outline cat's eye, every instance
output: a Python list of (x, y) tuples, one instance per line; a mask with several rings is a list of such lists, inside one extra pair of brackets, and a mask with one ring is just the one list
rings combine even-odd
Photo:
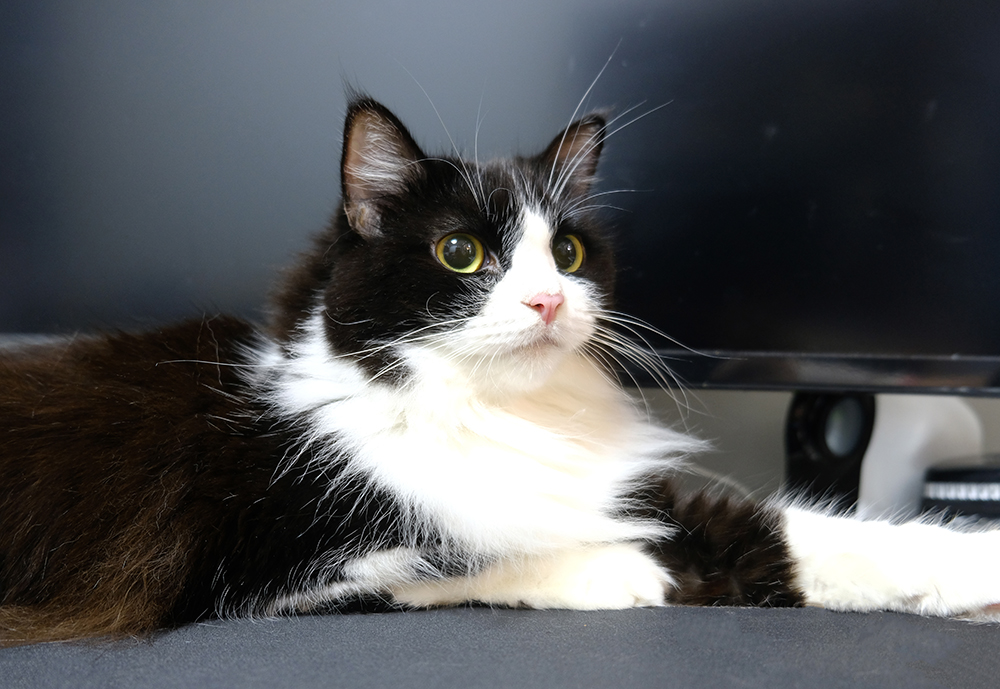
[(441, 264), (453, 271), (461, 273), (472, 273), (480, 269), (484, 265), (486, 254), (483, 245), (476, 237), (463, 233), (454, 233), (446, 236), (437, 242), (435, 249), (435, 254)]
[(561, 270), (568, 273), (572, 273), (578, 270), (581, 266), (585, 257), (585, 253), (583, 245), (579, 238), (574, 235), (564, 235), (557, 238), (553, 244), (552, 253), (557, 267)]

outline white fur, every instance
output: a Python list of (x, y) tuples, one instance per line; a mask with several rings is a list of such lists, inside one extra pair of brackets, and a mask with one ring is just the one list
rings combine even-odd
[(310, 589), (279, 597), (269, 605), (268, 613), (273, 615), (289, 612), (307, 612), (327, 602), (348, 596), (372, 592), (386, 592), (409, 581), (430, 569), (417, 550), (410, 548), (395, 548), (375, 552), (343, 563), (342, 579)]
[(804, 592), (807, 604), (842, 610), (865, 611), (886, 610), (943, 616), (991, 617), (986, 607), (1000, 602), (1000, 530), (961, 531), (933, 524), (914, 522), (897, 524), (881, 520), (866, 521), (845, 517), (836, 517), (793, 506), (785, 509), (785, 533), (797, 574), (797, 582)]

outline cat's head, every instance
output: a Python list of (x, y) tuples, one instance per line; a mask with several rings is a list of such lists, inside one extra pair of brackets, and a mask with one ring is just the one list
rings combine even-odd
[(605, 119), (593, 114), (569, 125), (539, 155), (479, 164), (452, 156), (426, 156), (400, 121), (387, 108), (368, 98), (356, 98), (349, 107), (343, 137), (341, 204), (332, 224), (294, 274), (278, 302), (276, 333), (288, 343), (320, 329), (332, 353), (353, 358), (373, 377), (403, 383), (413, 375), (462, 375), (485, 389), (530, 389), (542, 383), (567, 355), (581, 352), (592, 338), (599, 313), (609, 305), (614, 279), (613, 257), (606, 233), (591, 211), (591, 188), (605, 134)]

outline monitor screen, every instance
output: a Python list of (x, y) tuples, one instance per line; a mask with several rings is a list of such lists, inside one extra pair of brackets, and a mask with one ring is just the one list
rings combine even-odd
[[(663, 343), (679, 374), (692, 383), (742, 386), (982, 389), (995, 386), (1000, 335), (1000, 4), (962, 0), (944, 3), (918, 0), (902, 2), (729, 3), (723, 13), (719, 3), (672, 5), (649, 17), (639, 43), (621, 47), (635, 67), (606, 88), (614, 101), (626, 100), (651, 83), (649, 102), (670, 104), (621, 135), (612, 184), (641, 191), (620, 202), (629, 210), (621, 219), (624, 246), (620, 297), (623, 308), (665, 332), (684, 347)], [(683, 348), (711, 354), (702, 358)]]

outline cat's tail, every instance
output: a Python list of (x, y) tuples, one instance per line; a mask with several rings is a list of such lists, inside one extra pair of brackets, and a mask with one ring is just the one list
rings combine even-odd
[(38, 606), (0, 605), (0, 648), (46, 642), (117, 640), (125, 638), (141, 638), (150, 636), (159, 626), (155, 615), (151, 615), (147, 605), (140, 609), (133, 603), (124, 602), (119, 605), (102, 608), (76, 606), (72, 609), (58, 604), (49, 604)]
[(187, 540), (179, 539), (167, 548), (140, 540), (123, 539), (135, 547), (122, 547), (106, 558), (89, 562), (85, 569), (64, 567), (47, 581), (47, 587), (10, 586), (0, 610), (0, 647), (42, 642), (134, 638), (147, 637), (157, 630), (172, 624), (178, 602), (182, 596), (189, 559)]

